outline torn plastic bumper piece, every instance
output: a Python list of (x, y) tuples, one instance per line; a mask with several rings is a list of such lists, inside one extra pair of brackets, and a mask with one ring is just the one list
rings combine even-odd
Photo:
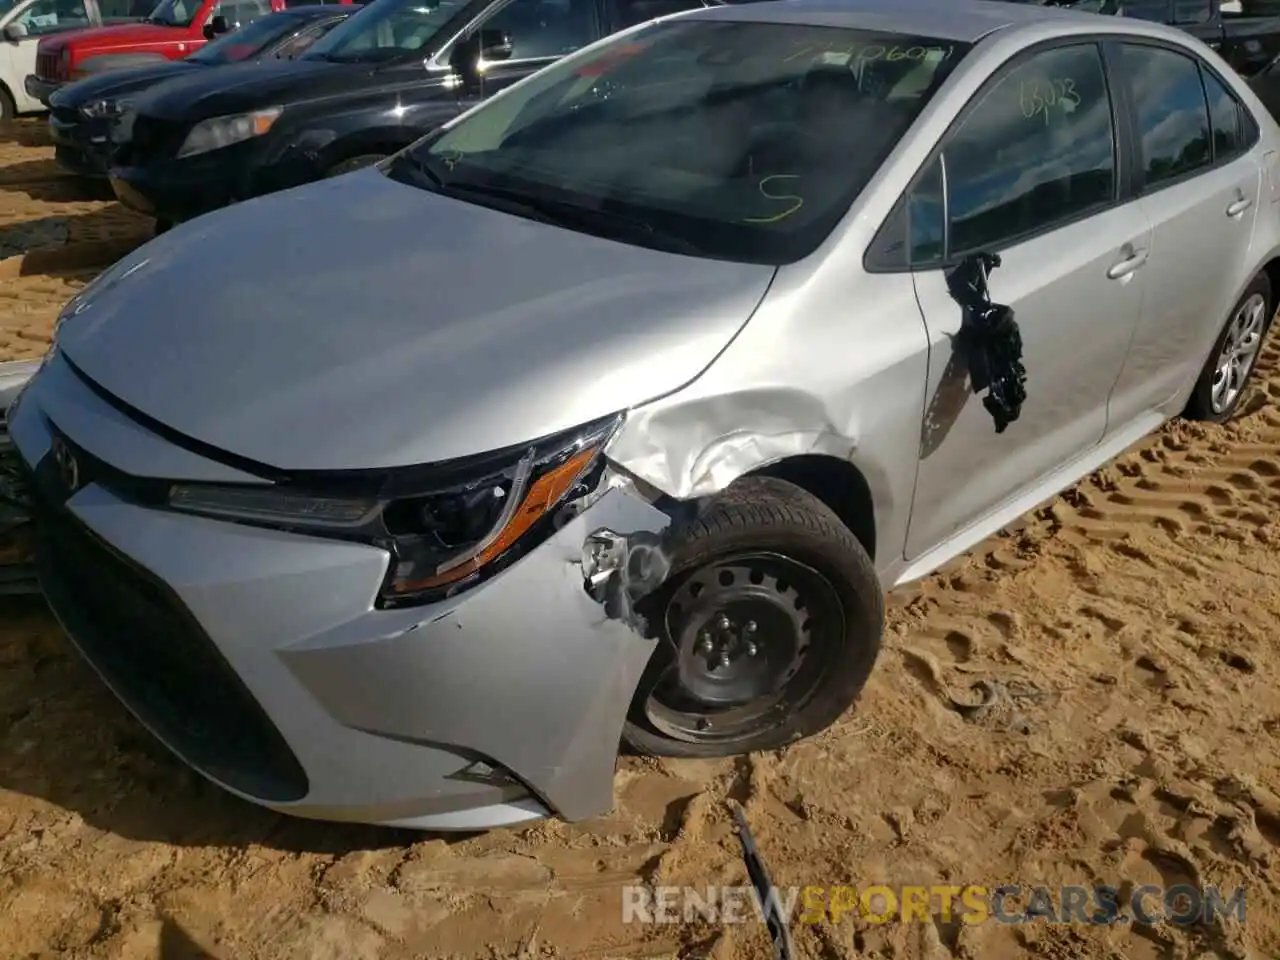
[(39, 593), (36, 570), (25, 541), (30, 519), (23, 478), (14, 461), (16, 454), (7, 429), (6, 412), (10, 404), (40, 365), (40, 361), (0, 361), (0, 596)]

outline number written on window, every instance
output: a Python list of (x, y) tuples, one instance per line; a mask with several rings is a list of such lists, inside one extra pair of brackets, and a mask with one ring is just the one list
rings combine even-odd
[(1019, 105), (1024, 119), (1037, 119), (1042, 118), (1044, 123), (1049, 124), (1053, 111), (1072, 112), (1080, 105), (1080, 97), (1073, 78), (1053, 78), (1048, 80), (1034, 79), (1019, 82), (1018, 88)]

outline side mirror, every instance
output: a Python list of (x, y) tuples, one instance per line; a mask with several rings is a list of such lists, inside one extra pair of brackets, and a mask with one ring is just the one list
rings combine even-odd
[(220, 14), (211, 18), (209, 22), (204, 28), (203, 33), (206, 39), (212, 39), (217, 36), (230, 32), (230, 26), (225, 16)]
[(24, 24), (15, 22), (5, 26), (3, 32), (4, 39), (10, 42), (16, 42), (28, 36), (28, 32), (27, 28)]
[(483, 29), (457, 42), (450, 57), (450, 64), (453, 70), (465, 78), (474, 78), (478, 76), (481, 63), (487, 61), (500, 61), (510, 59), (514, 50), (511, 35), (503, 31), (492, 29)]
[(510, 34), (503, 31), (491, 29), (482, 29), (479, 33), (479, 49), (480, 59), (484, 61), (503, 61), (511, 58), (514, 50), (513, 42)]

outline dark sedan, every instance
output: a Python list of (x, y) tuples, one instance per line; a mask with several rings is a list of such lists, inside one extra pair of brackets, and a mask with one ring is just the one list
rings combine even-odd
[(51, 95), (49, 127), (59, 165), (81, 176), (107, 177), (114, 145), (111, 140), (111, 129), (136, 96), (166, 80), (198, 73), (203, 76), (209, 68), (251, 61), (292, 59), (359, 7), (344, 5), (319, 5), (294, 7), (262, 17), (210, 43), (184, 59), (101, 73), (69, 84)]

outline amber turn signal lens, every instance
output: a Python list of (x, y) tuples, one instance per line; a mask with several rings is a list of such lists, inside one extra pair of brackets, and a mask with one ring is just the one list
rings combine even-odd
[(564, 463), (542, 475), (529, 489), (524, 499), (507, 524), (487, 547), (475, 556), (454, 567), (430, 577), (400, 583), (394, 588), (396, 593), (411, 593), (443, 586), (467, 577), (507, 550), (540, 519), (561, 500), (590, 464), (599, 447), (593, 447), (580, 452)]

